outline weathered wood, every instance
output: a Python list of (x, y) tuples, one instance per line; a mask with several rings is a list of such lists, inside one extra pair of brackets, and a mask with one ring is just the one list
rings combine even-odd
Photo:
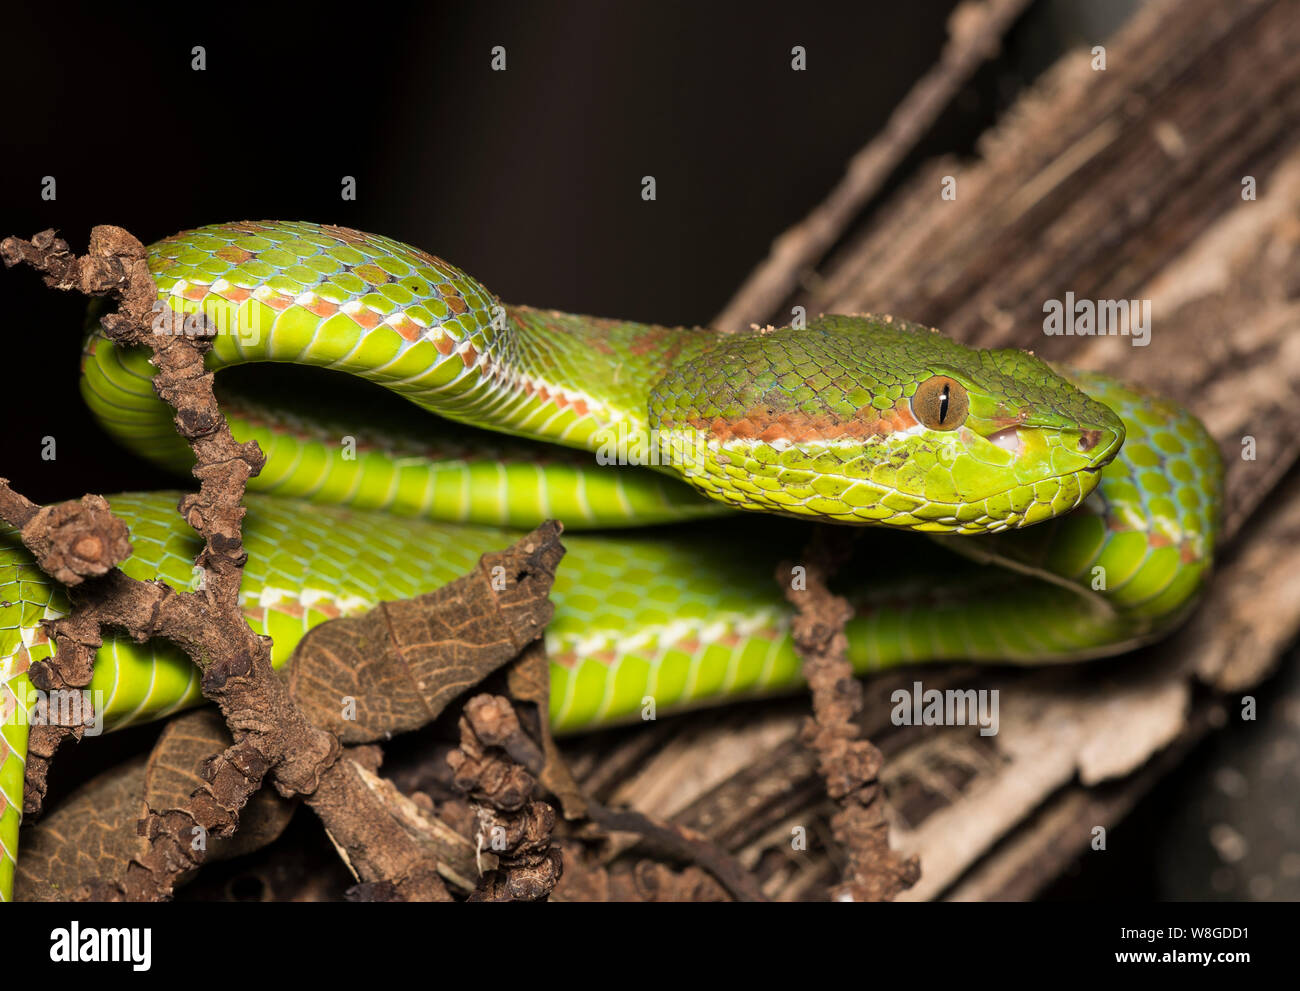
[[(798, 298), (811, 312), (889, 311), (941, 328), (954, 337), (984, 346), (1037, 343), (1050, 358), (1073, 352), (1071, 339), (1044, 342), (1042, 302), (1072, 291), (1080, 298), (1132, 298), (1213, 222), (1241, 200), (1242, 178), (1252, 174), (1262, 182), (1279, 156), (1292, 144), (1300, 117), (1300, 23), (1293, 1), (1263, 0), (1226, 4), (1212, 0), (1164, 0), (1142, 8), (1106, 49), (1106, 71), (1094, 71), (1089, 51), (1065, 56), (981, 143), (980, 159), (923, 174), (817, 274), (816, 289)], [(955, 200), (940, 199), (942, 174), (951, 174), (957, 183)]]

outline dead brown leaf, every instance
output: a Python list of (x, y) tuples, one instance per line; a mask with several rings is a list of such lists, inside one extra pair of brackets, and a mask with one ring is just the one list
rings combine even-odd
[[(147, 806), (157, 810), (184, 807), (202, 781), (197, 772), (202, 762), (230, 747), (232, 740), (221, 716), (215, 709), (204, 708), (173, 719), (164, 730), (151, 753), (134, 758), (90, 780), (59, 807), (25, 829), (15, 885), (15, 899), (27, 901), (62, 901), (72, 898), (83, 884), (121, 878), (129, 861), (145, 854), (149, 843), (135, 829)], [(252, 798), (242, 813), (239, 832), (229, 839), (210, 839), (209, 859), (224, 859), (257, 850), (276, 839), (288, 823), (297, 804), (280, 798), (272, 789), (263, 788)]]
[(543, 631), (554, 611), (548, 597), (527, 594), (534, 584), (518, 580), (529, 571), (546, 576), (546, 589), (564, 551), (558, 540), (560, 525), (552, 521), (535, 530), (520, 554), (503, 552), (484, 555), (475, 571), (432, 592), (403, 601), (382, 603), (363, 615), (334, 620), (312, 629), (301, 641), (290, 664), (288, 680), (292, 697), (313, 723), (338, 735), (345, 743), (356, 744), (385, 739), (393, 733), (417, 729), (438, 716), (449, 702), (510, 660)]

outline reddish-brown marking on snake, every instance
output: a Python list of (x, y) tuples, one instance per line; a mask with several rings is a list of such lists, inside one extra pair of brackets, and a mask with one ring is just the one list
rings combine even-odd
[(253, 252), (249, 251), (234, 244), (230, 244), (214, 252), (215, 256), (231, 262), (235, 264), (239, 264), (248, 260), (254, 257)]
[(232, 303), (239, 304), (251, 297), (252, 292), (245, 288), (231, 285), (223, 290), (214, 294)]
[(365, 306), (362, 306), (347, 314), (355, 322), (363, 328), (368, 330), (377, 327), (382, 319), (379, 314)]
[(25, 645), (20, 645), (15, 655), (11, 671), (10, 678), (27, 672), (30, 666), (30, 655)]
[(294, 618), (301, 619), (304, 614), (304, 609), (300, 602), (290, 599), (281, 599), (269, 607)]
[(322, 318), (327, 318), (336, 314), (339, 309), (339, 305), (320, 296), (316, 296), (307, 308), (313, 315)]
[(332, 225), (321, 225), (321, 230), (336, 238), (341, 242), (355, 246), (363, 246), (367, 244), (367, 240), (364, 235), (354, 229)]
[(1017, 427), (1023, 424), (1026, 418), (1026, 414), (1022, 414), (1011, 416), (993, 417), (988, 421), (994, 429), (990, 432), (996, 432), (1013, 427)]
[(352, 267), (351, 273), (364, 280), (371, 285), (378, 286), (388, 283), (393, 277), (380, 266), (374, 262)]
[(662, 344), (666, 336), (676, 336), (676, 332), (656, 325), (648, 328), (630, 342), (627, 349), (634, 355), (642, 357), (652, 352)]
[(412, 320), (404, 313), (399, 313), (395, 319), (389, 321), (389, 325), (402, 337), (409, 342), (414, 342), (420, 337), (422, 328)]
[(719, 417), (709, 420), (697, 418), (686, 421), (687, 425), (710, 433), (720, 442), (757, 439), (769, 443), (780, 441), (795, 443), (831, 439), (881, 436), (916, 426), (917, 422), (905, 400), (885, 412), (871, 407), (864, 408), (851, 418), (844, 419), (831, 414), (811, 415), (803, 413), (776, 412), (764, 407), (752, 407), (735, 420)]
[[(270, 225), (252, 221), (238, 221), (220, 225), (222, 229), (235, 233), (256, 235), (272, 229)], [(176, 239), (182, 239), (188, 235), (184, 232), (172, 236)]]

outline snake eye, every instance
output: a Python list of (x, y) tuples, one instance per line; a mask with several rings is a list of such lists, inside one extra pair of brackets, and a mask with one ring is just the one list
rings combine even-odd
[(911, 408), (914, 416), (928, 429), (945, 431), (957, 429), (966, 421), (969, 405), (967, 392), (961, 384), (945, 376), (933, 376), (920, 384), (911, 399)]

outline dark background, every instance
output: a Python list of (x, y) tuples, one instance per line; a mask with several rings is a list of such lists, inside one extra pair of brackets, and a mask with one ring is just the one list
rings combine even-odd
[[(817, 204), (941, 50), (952, 0), (912, 0), (908, 3), (635, 3), (428, 3), (404, 12), (359, 4), (347, 15), (259, 7), (191, 12), (171, 5), (158, 16), (127, 5), (47, 5), (6, 12), (8, 83), (0, 145), (0, 236), (56, 227), (78, 252), (95, 223), (124, 225), (146, 243), (184, 228), (234, 219), (308, 219), (376, 231), (417, 245), (460, 265), (508, 301), (663, 323), (703, 323), (717, 313), (776, 236)], [(4, 358), (0, 362), (0, 473), (37, 501), (176, 483), (118, 450), (86, 416), (76, 386), (83, 300), (45, 290), (29, 271), (0, 272)], [(1246, 890), (1211, 882), (1216, 866), (1200, 819), (1217, 795), (1209, 783), (1226, 762), (1251, 762), (1219, 735), (1119, 828), (1109, 856), (1091, 858), (1050, 892), (1053, 897), (1245, 897)], [(1061, 0), (1036, 4), (884, 190), (888, 193), (918, 160), (942, 153), (971, 154), (979, 133), (1067, 46), (1102, 41), (1129, 3)], [(808, 71), (790, 70), (793, 45), (807, 48)], [(489, 69), (494, 45), (507, 48), (507, 71)], [(340, 199), (342, 176), (356, 177), (357, 200)], [(657, 178), (657, 201), (640, 199), (645, 174)], [(194, 45), (206, 46), (207, 70), (191, 70)], [(57, 200), (41, 200), (42, 176), (57, 180)], [(44, 436), (58, 440), (56, 461), (39, 457)]]

